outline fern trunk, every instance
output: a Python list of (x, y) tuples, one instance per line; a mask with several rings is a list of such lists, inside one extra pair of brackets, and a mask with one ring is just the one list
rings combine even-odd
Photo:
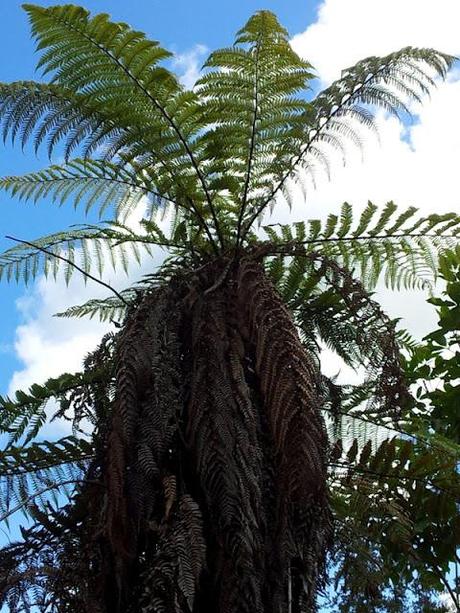
[(56, 588), (69, 611), (201, 613), (290, 612), (313, 611), (330, 533), (330, 517), (326, 489), (326, 459), (327, 441), (319, 411), (317, 366), (300, 343), (292, 318), (259, 263), (247, 259), (227, 270), (217, 262), (206, 267), (199, 278), (176, 280), (145, 295), (128, 316), (117, 342), (115, 354), (115, 392), (109, 419), (97, 429), (99, 456), (92, 468), (97, 485), (82, 491), (81, 500), (85, 515), (76, 542), (65, 550)]

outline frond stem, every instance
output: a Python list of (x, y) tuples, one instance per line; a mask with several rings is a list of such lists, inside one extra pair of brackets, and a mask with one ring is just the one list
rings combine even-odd
[(457, 611), (460, 611), (460, 602), (457, 595), (454, 592), (449, 583), (447, 579), (439, 568), (435, 564), (431, 568), (435, 573), (443, 584), (450, 596)]
[(249, 188), (256, 137), (256, 128), (258, 116), (258, 90), (259, 66), (260, 44), (260, 36), (256, 45), (255, 56), (254, 90), (254, 106), (251, 130), (250, 147), (249, 147), (246, 177), (244, 186), (240, 212), (238, 218), (236, 242), (236, 250), (238, 250), (240, 238), (242, 222), (244, 217), (244, 213), (247, 205), (247, 199)]
[[(212, 248), (215, 254), (218, 255), (219, 251), (214, 239), (208, 226), (204, 219), (204, 218), (199, 210), (195, 205), (193, 201), (190, 197), (186, 197), (190, 205), (193, 209), (198, 219), (201, 226), (202, 226), (206, 233), (210, 242)], [(223, 244), (221, 240), (221, 247)]]

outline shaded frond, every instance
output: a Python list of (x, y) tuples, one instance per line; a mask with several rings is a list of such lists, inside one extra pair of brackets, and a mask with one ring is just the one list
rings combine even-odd
[[(457, 533), (458, 518), (457, 505), (460, 498), (460, 484), (456, 467), (456, 459), (407, 440), (389, 437), (374, 448), (369, 442), (364, 447), (354, 444), (341, 454), (331, 458), (331, 474), (330, 479), (333, 508), (339, 523), (336, 538), (335, 562), (345, 560), (345, 567), (341, 569), (347, 574), (346, 564), (358, 564), (363, 567), (359, 574), (359, 591), (360, 601), (377, 597), (391, 579), (396, 564), (404, 582), (411, 581), (415, 570), (422, 575), (427, 572), (438, 576), (436, 589), (444, 589), (439, 580), (448, 567), (440, 561), (448, 555), (451, 559), (455, 559), (455, 539), (447, 537)], [(381, 584), (375, 584), (373, 593), (364, 592), (369, 575), (369, 560), (378, 567)], [(368, 555), (364, 557), (359, 541), (368, 549)]]
[[(57, 413), (66, 411), (79, 391), (101, 379), (103, 373), (98, 370), (91, 370), (87, 372), (73, 374), (65, 373), (56, 378), (48, 379), (43, 385), (33, 384), (27, 392), (20, 390), (16, 391), (13, 398), (7, 397), (0, 397), (0, 432), (9, 435), (9, 446), (21, 440), (26, 444), (36, 437), (42, 427), (51, 416), (46, 410), (51, 400), (57, 402)], [(105, 370), (109, 364), (105, 363)]]
[[(307, 346), (315, 347), (317, 335), (353, 368), (364, 365), (367, 379), (363, 389), (362, 402), (366, 401), (368, 412), (384, 412), (393, 417), (399, 414), (407, 399), (408, 392), (402, 367), (399, 347), (395, 330), (395, 323), (383, 311), (379, 304), (373, 300), (369, 292), (353, 274), (333, 259), (319, 252), (311, 251), (295, 242), (276, 249), (274, 245), (265, 245), (260, 248), (262, 254), (291, 256), (294, 260), (275, 269), (278, 274), (277, 286), (293, 312)], [(279, 267), (280, 257), (275, 257), (275, 261)], [(269, 275), (271, 266), (269, 261), (267, 268)], [(324, 289), (318, 291), (319, 282)]]
[(50, 500), (55, 500), (56, 493), (67, 494), (73, 489), (68, 486), (75, 486), (84, 476), (84, 470), (88, 462), (94, 455), (94, 449), (91, 443), (83, 439), (78, 439), (72, 436), (67, 436), (55, 442), (44, 441), (21, 447), (11, 446), (0, 452), (0, 521), (5, 521), (13, 514), (21, 510), (26, 514), (30, 507), (42, 507)]

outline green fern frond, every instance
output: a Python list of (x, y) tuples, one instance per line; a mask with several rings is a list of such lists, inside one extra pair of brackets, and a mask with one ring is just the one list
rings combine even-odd
[[(157, 204), (163, 200), (173, 202), (175, 208), (181, 207), (187, 210), (190, 216), (198, 221), (201, 229), (205, 229), (205, 217), (209, 215), (209, 208), (205, 211), (200, 203), (204, 196), (197, 194), (196, 178), (190, 168), (189, 159), (181, 166), (178, 159), (183, 153), (163, 137), (160, 126), (149, 122), (149, 117), (134, 118), (128, 114), (118, 116), (116, 110), (98, 102), (94, 96), (75, 93), (55, 84), (47, 85), (31, 82), (20, 82), (7, 85), (0, 85), (0, 122), (3, 127), (4, 139), (10, 134), (13, 140), (20, 137), (23, 147), (33, 136), (36, 150), (45, 140), (50, 157), (58, 144), (62, 144), (64, 157), (68, 160), (75, 150), (81, 151), (85, 158), (91, 154), (99, 155), (105, 163), (113, 159), (113, 164), (105, 169), (94, 160), (84, 165), (80, 160), (75, 163), (83, 168), (84, 176), (94, 173), (101, 178), (111, 178), (132, 183), (130, 175), (136, 174), (135, 186), (144, 190), (153, 197), (153, 203)], [(115, 99), (119, 93), (114, 92)]]
[[(91, 17), (85, 9), (70, 5), (45, 8), (32, 5), (25, 5), (31, 23), (33, 35), (42, 54), (39, 64), (45, 74), (52, 75), (52, 83), (75, 92), (77, 96), (91, 100), (98, 110), (113, 118), (123, 118), (118, 125), (122, 132), (115, 150), (109, 147), (110, 157), (122, 150), (124, 160), (142, 162), (145, 167), (161, 167), (164, 181), (169, 185), (169, 191), (176, 189), (184, 195), (193, 201), (196, 215), (200, 215), (199, 209), (205, 202), (207, 209), (205, 214), (213, 218), (215, 233), (220, 233), (210, 191), (197, 160), (196, 138), (202, 128), (196, 94), (183, 91), (175, 76), (159, 64), (171, 54), (156, 43), (147, 39), (143, 33), (131, 30), (126, 24), (111, 22), (105, 13)], [(167, 193), (161, 186), (158, 192)], [(63, 126), (68, 138), (69, 131)], [(94, 151), (94, 142), (89, 148)]]
[(420, 102), (422, 96), (427, 94), (436, 85), (432, 75), (444, 77), (456, 58), (430, 49), (419, 49), (407, 47), (385, 57), (370, 57), (358, 62), (355, 66), (343, 71), (341, 78), (319, 94), (312, 104), (316, 112), (315, 125), (309, 127), (314, 130), (310, 142), (304, 150), (302, 156), (307, 154), (310, 143), (323, 138), (331, 128), (340, 133), (350, 117), (366, 127), (372, 127), (374, 119), (367, 108), (360, 105), (370, 105), (380, 107), (398, 116), (400, 112), (409, 113), (405, 101), (415, 100)]
[(100, 278), (108, 262), (115, 271), (119, 264), (127, 274), (129, 261), (134, 261), (140, 264), (143, 252), (151, 256), (153, 246), (157, 245), (165, 247), (181, 247), (165, 238), (162, 232), (158, 238), (151, 234), (138, 234), (129, 227), (118, 222), (106, 222), (99, 225), (85, 225), (63, 232), (55, 233), (27, 243), (21, 243), (0, 254), (0, 278), (23, 280), (26, 284), (42, 272), (47, 276), (51, 273), (55, 279), (59, 271), (63, 269), (65, 280), (68, 283), (78, 266), (85, 275), (95, 269)]
[(43, 508), (57, 490), (62, 495), (69, 496), (75, 484), (83, 478), (85, 468), (88, 462), (94, 455), (94, 447), (84, 439), (78, 439), (72, 436), (67, 436), (54, 442), (44, 441), (21, 447), (10, 446), (5, 450), (0, 452), (0, 522), (5, 521), (12, 515), (21, 510), (27, 515), (30, 507)]
[[(305, 88), (312, 76), (310, 64), (300, 59), (291, 48), (286, 30), (280, 26), (275, 16), (270, 11), (258, 11), (238, 33), (233, 47), (214, 51), (204, 65), (208, 70), (198, 82), (196, 91), (202, 100), (204, 119), (209, 127), (201, 140), (209, 164), (208, 173), (214, 177), (215, 184), (227, 189), (231, 196), (238, 221), (236, 233), (239, 235), (246, 208), (261, 189), (265, 190), (271, 182), (274, 175), (278, 176), (284, 163), (289, 159), (289, 151), (297, 132), (300, 119), (311, 106), (298, 94)], [(225, 181), (230, 176), (232, 181)]]
[(433, 75), (443, 78), (456, 58), (430, 49), (419, 49), (408, 47), (382, 58), (371, 57), (359, 62), (353, 67), (343, 72), (342, 78), (335, 82), (316, 97), (305, 112), (296, 135), (291, 145), (291, 155), (288, 163), (283, 159), (284, 169), (281, 176), (274, 177), (271, 188), (251, 205), (244, 227), (246, 232), (280, 192), (289, 198), (288, 181), (296, 177), (300, 168), (314, 174), (318, 163), (328, 170), (328, 150), (337, 149), (343, 156), (346, 152), (346, 145), (349, 141), (360, 147), (362, 129), (375, 129), (374, 116), (370, 107), (381, 108), (398, 116), (409, 112), (407, 105), (410, 100), (420, 100), (435, 84)]
[[(298, 243), (304, 245), (306, 249), (318, 252), (335, 259), (350, 270), (354, 270), (367, 288), (372, 290), (381, 279), (392, 289), (423, 287), (430, 288), (437, 277), (440, 258), (444, 252), (456, 245), (460, 238), (460, 216), (454, 213), (440, 215), (432, 214), (425, 217), (417, 215), (418, 211), (414, 206), (400, 212), (393, 202), (387, 203), (377, 218), (378, 207), (369, 201), (356, 222), (353, 218), (352, 208), (348, 203), (344, 203), (338, 215), (330, 214), (323, 224), (318, 220), (309, 220), (305, 225), (292, 227), (289, 225), (264, 227), (265, 231), (273, 245), (276, 253), (276, 244)], [(299, 227), (303, 230), (299, 235)]]
[(46, 169), (25, 175), (5, 177), (0, 180), (0, 188), (21, 199), (29, 200), (35, 203), (41, 199), (49, 198), (60, 206), (71, 201), (75, 209), (82, 204), (86, 213), (96, 206), (100, 216), (112, 208), (115, 218), (124, 219), (142, 202), (147, 206), (146, 216), (152, 216), (158, 209), (164, 208), (168, 202), (150, 186), (151, 176), (148, 181), (133, 168), (122, 168), (109, 162), (77, 158), (62, 166), (54, 165)]
[[(121, 301), (118, 297), (113, 296), (103, 299), (92, 299), (81, 305), (73, 306), (60, 313), (55, 314), (56, 317), (75, 318), (89, 317), (89, 319), (98, 318), (101, 322), (114, 321), (121, 321), (126, 313), (127, 309), (126, 303)], [(127, 303), (134, 300), (136, 296), (134, 290), (125, 290), (120, 293)]]
[(87, 460), (94, 456), (94, 449), (92, 445), (84, 439), (78, 439), (72, 436), (67, 436), (54, 442), (46, 441), (37, 442), (27, 446), (17, 447), (10, 447), (0, 452), (0, 478), (4, 478), (10, 476), (21, 475), (53, 468), (56, 465), (71, 464)]

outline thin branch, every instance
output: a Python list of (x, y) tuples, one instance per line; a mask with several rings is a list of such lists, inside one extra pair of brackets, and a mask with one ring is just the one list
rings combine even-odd
[(71, 266), (77, 270), (84, 276), (105, 287), (115, 294), (128, 308), (130, 305), (118, 291), (108, 284), (92, 275), (67, 258), (46, 249), (31, 242), (6, 235), (5, 238), (19, 243), (27, 245), (52, 257), (54, 257), (66, 263)]
[(443, 584), (448, 592), (457, 610), (460, 611), (460, 603), (457, 597), (443, 573), (435, 564), (431, 568), (435, 573)]

